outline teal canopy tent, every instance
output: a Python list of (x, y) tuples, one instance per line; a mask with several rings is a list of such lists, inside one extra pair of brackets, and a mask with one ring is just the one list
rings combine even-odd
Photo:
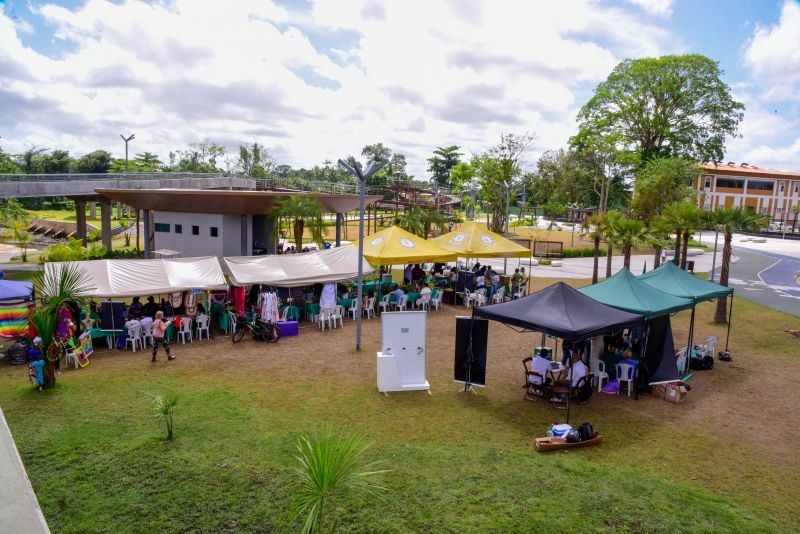
[[(725, 348), (727, 352), (732, 314), (734, 289), (701, 279), (681, 269), (672, 262), (666, 262), (658, 268), (640, 276), (638, 279), (656, 289), (674, 296), (691, 299), (695, 304), (720, 298), (732, 297), (729, 309), (728, 328)], [(693, 335), (694, 322), (694, 308), (691, 325), (690, 341)]]
[(581, 293), (609, 306), (634, 313), (643, 315), (646, 320), (691, 308), (695, 305), (693, 300), (672, 295), (647, 284), (632, 274), (626, 267), (614, 275), (599, 283), (579, 289)]

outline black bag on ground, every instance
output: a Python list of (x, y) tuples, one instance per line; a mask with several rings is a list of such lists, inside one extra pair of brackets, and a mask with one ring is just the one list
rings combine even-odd
[(566, 443), (577, 443), (581, 441), (580, 433), (575, 430), (571, 430), (566, 433), (565, 439), (566, 438)]
[(17, 342), (10, 346), (7, 352), (9, 360), (12, 365), (20, 365), (28, 363), (28, 349), (27, 345), (20, 342)]
[(703, 357), (703, 363), (706, 370), (712, 370), (714, 366), (714, 357), (711, 355), (707, 355)]
[(578, 392), (578, 402), (581, 403), (587, 402), (591, 397), (593, 393), (593, 389), (589, 380), (584, 380)]
[(593, 428), (591, 424), (587, 422), (581, 424), (578, 428), (578, 432), (580, 436), (580, 441), (584, 441), (592, 439), (594, 437), (594, 433)]

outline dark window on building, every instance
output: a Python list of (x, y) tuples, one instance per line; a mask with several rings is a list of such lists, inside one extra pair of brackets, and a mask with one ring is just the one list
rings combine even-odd
[(711, 186), (711, 178), (710, 176), (706, 176), (705, 179), (705, 188), (710, 188)]
[(716, 187), (729, 188), (733, 188), (742, 189), (744, 185), (744, 180), (733, 179), (729, 179), (717, 178), (716, 183)]
[(218, 228), (213, 226), (211, 227), (210, 228), (210, 236), (213, 237), (218, 237)]
[(166, 223), (155, 223), (154, 226), (155, 232), (164, 232), (168, 233), (170, 230), (170, 224)]
[(199, 226), (193, 225), (192, 228), (192, 235), (199, 235)]
[(182, 225), (180, 224), (175, 224), (174, 232), (177, 234), (182, 234)]
[(748, 185), (747, 183), (748, 190), (761, 190), (772, 191), (774, 187), (774, 182), (768, 181), (760, 181), (748, 180)]

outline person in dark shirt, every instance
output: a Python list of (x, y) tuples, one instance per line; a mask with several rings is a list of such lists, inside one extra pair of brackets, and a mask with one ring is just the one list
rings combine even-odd
[(141, 315), (149, 317), (154, 318), (157, 311), (158, 311), (158, 307), (154, 300), (154, 297), (150, 296), (147, 300), (147, 303), (142, 307), (141, 311)]

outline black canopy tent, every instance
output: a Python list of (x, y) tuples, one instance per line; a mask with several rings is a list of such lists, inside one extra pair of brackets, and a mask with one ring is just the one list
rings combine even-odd
[[(524, 331), (539, 332), (574, 342), (585, 340), (592, 337), (627, 328), (642, 327), (644, 323), (644, 316), (616, 309), (596, 301), (561, 281), (523, 298), (503, 303), (473, 308), (473, 318), (477, 317), (500, 322)], [(567, 404), (567, 421), (569, 421), (569, 394)], [(572, 366), (570, 361), (570, 380)]]

